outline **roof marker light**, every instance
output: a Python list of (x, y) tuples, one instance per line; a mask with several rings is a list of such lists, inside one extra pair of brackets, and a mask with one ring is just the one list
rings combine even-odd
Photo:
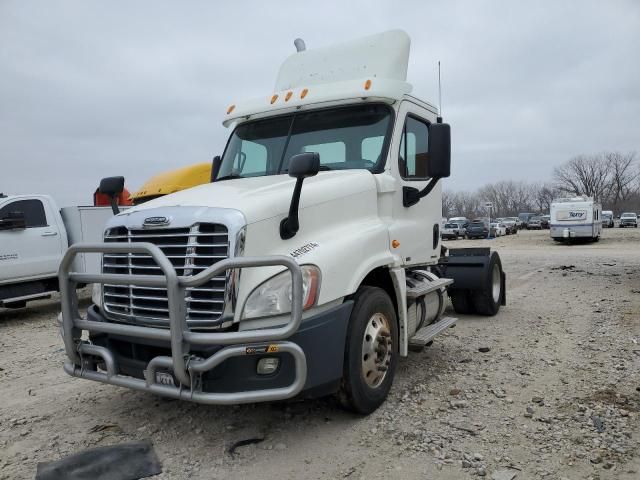
[(364, 88), (365, 90), (369, 90), (371, 88), (372, 82), (369, 78), (364, 84)]
[(308, 93), (308, 89), (306, 88), (304, 88), (301, 93), (300, 96), (301, 99), (304, 99)]
[(288, 91), (286, 94), (285, 98), (285, 102), (290, 100), (291, 96), (292, 98), (293, 93), (292, 91)]
[(271, 98), (270, 102), (272, 105), (277, 101), (278, 97), (277, 93), (276, 95), (275, 93)]
[(235, 105), (233, 104), (229, 106), (226, 113), (227, 113), (227, 115), (232, 113), (235, 108)]

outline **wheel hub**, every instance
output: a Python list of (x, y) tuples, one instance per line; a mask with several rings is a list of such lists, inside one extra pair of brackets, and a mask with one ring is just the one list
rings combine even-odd
[(497, 263), (493, 265), (492, 278), (492, 293), (493, 300), (496, 304), (500, 301), (501, 293), (501, 279), (500, 270)]
[(362, 345), (362, 374), (364, 379), (368, 386), (375, 388), (381, 384), (386, 376), (391, 361), (392, 349), (391, 331), (388, 319), (382, 313), (375, 313), (369, 320), (365, 329)]

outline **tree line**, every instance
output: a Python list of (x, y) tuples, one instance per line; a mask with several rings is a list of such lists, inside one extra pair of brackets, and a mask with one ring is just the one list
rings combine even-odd
[(547, 213), (554, 198), (585, 195), (594, 198), (602, 204), (603, 210), (612, 210), (616, 214), (626, 211), (640, 212), (640, 163), (635, 152), (605, 152), (597, 154), (575, 156), (563, 164), (553, 169), (551, 181), (536, 183), (520, 181), (506, 180), (488, 184), (474, 192), (460, 191), (444, 191), (442, 198), (443, 217), (462, 216), (469, 218), (486, 216), (485, 202), (493, 202), (492, 216), (500, 217), (515, 216), (522, 212)]

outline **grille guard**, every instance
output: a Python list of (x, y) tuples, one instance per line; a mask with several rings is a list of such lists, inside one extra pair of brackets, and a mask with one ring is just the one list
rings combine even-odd
[[(224, 259), (193, 276), (178, 276), (172, 264), (159, 247), (151, 243), (138, 242), (127, 244), (109, 243), (73, 244), (63, 258), (58, 272), (61, 300), (61, 331), (68, 359), (63, 369), (70, 375), (201, 403), (224, 404), (279, 400), (293, 397), (301, 391), (305, 383), (307, 371), (305, 354), (297, 344), (285, 340), (299, 329), (302, 319), (303, 286), (301, 268), (292, 258), (284, 256), (242, 257)], [(292, 276), (292, 305), (290, 322), (280, 327), (232, 332), (193, 332), (186, 323), (184, 294), (186, 288), (199, 286), (227, 269), (248, 268), (278, 265), (286, 267)], [(169, 317), (169, 329), (88, 320), (79, 314), (76, 287), (80, 283), (92, 283), (162, 287), (167, 289)], [(287, 387), (244, 392), (224, 393), (202, 392), (195, 378), (233, 356), (250, 355), (266, 351), (290, 353), (295, 361), (295, 380)], [(82, 330), (123, 335), (140, 338), (169, 341), (171, 346), (171, 356), (154, 357), (147, 365), (147, 381), (118, 374), (117, 364), (111, 351), (81, 340)], [(164, 275), (92, 274), (69, 272), (76, 255), (81, 253), (142, 253), (150, 255), (161, 269)], [(191, 344), (198, 345), (223, 345), (227, 346), (206, 359), (190, 357)], [(181, 386), (160, 385), (155, 382), (156, 368), (170, 368)], [(94, 357), (100, 357), (105, 366), (106, 373), (97, 370)]]

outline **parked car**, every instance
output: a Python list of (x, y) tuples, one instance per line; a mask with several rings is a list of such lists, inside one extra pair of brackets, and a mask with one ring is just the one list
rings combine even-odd
[(507, 235), (507, 231), (506, 227), (504, 223), (498, 222), (492, 222), (491, 225), (491, 230), (492, 236), (498, 237)]
[(637, 217), (636, 213), (630, 212), (626, 212), (621, 214), (620, 219), (620, 225), (619, 223), (620, 228), (627, 227), (633, 227), (637, 228)]
[(486, 220), (480, 219), (476, 219), (471, 222), (467, 225), (465, 236), (467, 239), (480, 238), (485, 238), (489, 236), (490, 230), (489, 224)]
[(517, 224), (515, 220), (504, 219), (501, 223), (505, 225), (507, 235), (513, 234), (517, 234), (518, 229)]
[(453, 217), (449, 218), (448, 223), (455, 223), (459, 226), (460, 230), (460, 235), (464, 237), (465, 231), (466, 229), (469, 224), (469, 220), (465, 217)]
[(529, 218), (526, 225), (527, 230), (541, 230), (542, 228), (542, 221), (541, 217), (537, 216), (536, 216)]
[(601, 212), (602, 216), (602, 224), (603, 228), (614, 228), (615, 225), (614, 220), (614, 216), (613, 211), (604, 211), (604, 210)]
[(506, 222), (514, 222), (516, 230), (516, 231), (522, 228), (523, 228), (522, 220), (518, 217), (506, 217), (503, 219), (503, 223)]
[(461, 234), (461, 228), (458, 224), (454, 223), (446, 223), (442, 229), (441, 234), (441, 239), (449, 239), (456, 240)]
[(520, 228), (528, 228), (528, 223), (531, 218), (536, 216), (536, 214), (534, 213), (519, 213), (518, 215), (519, 221), (520, 219), (521, 224)]
[(540, 217), (541, 227), (543, 229), (550, 229), (550, 215), (544, 215)]

